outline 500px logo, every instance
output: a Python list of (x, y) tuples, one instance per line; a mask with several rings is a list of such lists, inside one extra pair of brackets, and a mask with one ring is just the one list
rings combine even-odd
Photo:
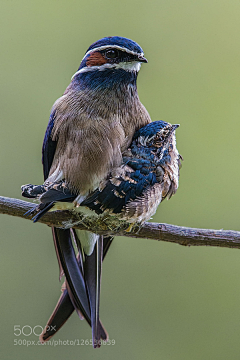
[(36, 326), (32, 327), (29, 325), (25, 325), (21, 327), (20, 325), (14, 325), (14, 335), (17, 336), (23, 335), (24, 336), (29, 336), (32, 334), (39, 337), (43, 332), (44, 331), (56, 331), (56, 326), (48, 326), (45, 328), (39, 325), (34, 325)]

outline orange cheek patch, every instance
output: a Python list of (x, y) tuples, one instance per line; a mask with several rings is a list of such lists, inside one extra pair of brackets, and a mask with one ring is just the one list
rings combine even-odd
[(93, 52), (88, 58), (86, 62), (86, 65), (89, 66), (100, 66), (106, 63), (107, 63), (107, 61), (100, 52)]

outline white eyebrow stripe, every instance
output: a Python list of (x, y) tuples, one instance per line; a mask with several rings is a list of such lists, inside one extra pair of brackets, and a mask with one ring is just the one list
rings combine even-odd
[(101, 71), (103, 71), (110, 68), (121, 69), (123, 69), (130, 72), (139, 72), (140, 68), (142, 63), (140, 62), (135, 61), (130, 63), (123, 62), (116, 64), (112, 64), (108, 63), (98, 66), (87, 66), (77, 71), (71, 78), (71, 80), (77, 75), (81, 73), (98, 70)]
[(137, 55), (144, 56), (144, 55), (143, 51), (142, 53), (138, 53), (130, 50), (124, 47), (123, 47), (116, 45), (106, 45), (102, 46), (89, 50), (84, 56), (82, 60), (91, 53), (96, 51), (100, 51), (108, 48), (112, 49), (116, 49), (121, 50), (128, 53), (133, 55)]

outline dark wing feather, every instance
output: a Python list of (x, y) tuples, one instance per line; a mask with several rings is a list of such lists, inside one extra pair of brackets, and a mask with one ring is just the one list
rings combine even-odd
[[(133, 167), (134, 162), (123, 167), (124, 175), (117, 177), (110, 177), (105, 186), (102, 190), (97, 190), (84, 200), (81, 204), (82, 206), (86, 206), (98, 213), (102, 213), (106, 210), (110, 210), (114, 213), (120, 213), (124, 207), (129, 201), (133, 201), (137, 198), (141, 196), (149, 187), (154, 185), (157, 181), (155, 172), (153, 170), (153, 166), (150, 161), (148, 162), (144, 161), (144, 163), (140, 169), (137, 169)], [(140, 163), (142, 159), (138, 159), (138, 168)], [(130, 164), (133, 171), (129, 172)]]
[(51, 115), (50, 116), (48, 125), (45, 134), (42, 149), (42, 160), (44, 176), (44, 180), (46, 180), (49, 174), (50, 169), (52, 164), (56, 149), (57, 143), (57, 141), (53, 141), (51, 137), (51, 133), (54, 125), (55, 115), (55, 111), (52, 111)]
[(60, 181), (49, 185), (45, 185), (39, 186), (30, 184), (22, 186), (22, 196), (29, 198), (39, 198), (40, 202), (34, 209), (29, 212), (31, 213), (35, 213), (35, 216), (31, 219), (36, 222), (48, 211), (54, 206), (55, 202), (61, 201), (62, 202), (71, 202), (75, 200), (76, 195), (66, 186), (64, 181)]

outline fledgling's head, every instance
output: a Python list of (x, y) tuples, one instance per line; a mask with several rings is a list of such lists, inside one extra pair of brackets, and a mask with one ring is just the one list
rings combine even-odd
[(91, 45), (88, 49), (83, 58), (79, 68), (77, 72), (73, 76), (74, 79), (77, 75), (91, 72), (95, 72), (105, 74), (107, 70), (108, 75), (115, 74), (119, 71), (122, 73), (123, 71), (129, 73), (133, 74), (136, 76), (140, 69), (142, 63), (148, 61), (144, 56), (142, 48), (135, 42), (129, 39), (122, 37), (114, 36), (112, 37), (106, 37), (99, 40)]
[(146, 126), (138, 130), (134, 135), (134, 137), (140, 145), (148, 147), (153, 146), (157, 148), (163, 147), (168, 143), (170, 144), (175, 137), (175, 131), (179, 126), (179, 124), (173, 125), (169, 123), (162, 121), (156, 121), (146, 125)]
[[(178, 187), (179, 170), (181, 167), (181, 162), (182, 158), (177, 149), (176, 144), (176, 138), (175, 131), (179, 126), (179, 124), (173, 125), (163, 121), (157, 121), (150, 123), (138, 130), (134, 135), (131, 147), (131, 153), (138, 158), (140, 163), (147, 164), (147, 168), (151, 168), (151, 164), (155, 164), (153, 166), (157, 181), (160, 183), (165, 183), (162, 194), (162, 198), (170, 198), (176, 191)], [(171, 179), (171, 185), (167, 180)]]

